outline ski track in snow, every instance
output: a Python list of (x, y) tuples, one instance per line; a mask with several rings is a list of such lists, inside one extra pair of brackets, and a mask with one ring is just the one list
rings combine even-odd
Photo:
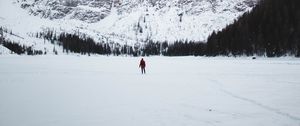
[(229, 91), (222, 88), (222, 86), (223, 84), (217, 80), (211, 79), (210, 80), (210, 81), (218, 85), (219, 86), (218, 89), (224, 93), (232, 97), (240, 100), (245, 101), (258, 106), (264, 109), (268, 110), (277, 114), (288, 118), (295, 121), (300, 121), (300, 118), (289, 113), (284, 112), (279, 109), (274, 108), (270, 106), (265, 105), (255, 100), (251, 99), (241, 96)]

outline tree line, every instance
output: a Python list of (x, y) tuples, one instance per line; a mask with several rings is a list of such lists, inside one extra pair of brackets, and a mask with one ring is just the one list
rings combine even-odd
[(86, 35), (81, 36), (75, 33), (73, 34), (65, 33), (61, 33), (58, 37), (57, 42), (58, 40), (58, 45), (62, 46), (64, 51), (64, 52), (69, 53), (69, 52), (74, 53), (79, 53), (84, 55), (88, 54), (88, 55), (92, 54), (109, 55), (117, 55), (115, 56), (122, 55), (138, 56), (142, 55), (144, 56), (155, 55), (159, 55), (160, 53), (160, 43), (158, 42), (149, 41), (144, 45), (143, 46), (136, 44), (132, 46), (130, 45), (119, 45), (121, 44), (110, 42), (112, 43), (101, 41), (103, 42), (95, 42), (92, 38), (88, 37), (84, 36)]
[(15, 35), (12, 31), (8, 32), (8, 29), (1, 27), (0, 28), (0, 45), (2, 45), (12, 51), (12, 53), (15, 53), (19, 55), (23, 54), (32, 55), (43, 55), (44, 53), (44, 52), (40, 50), (36, 50), (29, 46), (22, 45), (18, 43), (8, 40), (7, 41), (4, 37), (4, 32), (8, 34)]
[(246, 13), (233, 23), (234, 24), (229, 25), (221, 31), (212, 33), (208, 39), (207, 44), (207, 55), (211, 56), (224, 55), (248, 55), (246, 56), (255, 55), (265, 55), (269, 57), (273, 57), (289, 55), (293, 55), (299, 57), (300, 55), (300, 0), (260, 0), (259, 4), (250, 12)]
[(15, 53), (19, 55), (23, 54), (32, 55), (42, 55), (44, 54), (43, 51), (39, 50), (36, 50), (29, 46), (30, 47), (23, 45), (21, 45), (18, 43), (7, 40), (2, 40), (0, 44), (2, 44), (2, 45), (10, 50)]
[(86, 54), (115, 55), (119, 55), (142, 56), (160, 55), (169, 56), (188, 56), (186, 55), (204, 56), (206, 53), (206, 45), (205, 43), (190, 41), (176, 41), (176, 42), (172, 44), (168, 44), (168, 42), (167, 41), (163, 42), (155, 42), (151, 40), (148, 41), (143, 44), (138, 43), (132, 46), (130, 45), (121, 45), (117, 43), (115, 43), (95, 42), (92, 38), (83, 36), (84, 37), (81, 37), (77, 34), (61, 33), (63, 34), (60, 34), (57, 40), (58, 40), (58, 44), (61, 45), (66, 53), (72, 52), (73, 53), (79, 53), (84, 55)]
[(86, 54), (90, 55), (91, 54), (110, 54), (111, 52), (110, 47), (108, 44), (104, 43), (96, 43), (92, 38), (88, 37), (79, 37), (78, 35), (74, 34), (65, 33), (61, 33), (58, 38), (58, 44), (62, 46), (63, 47), (63, 51), (67, 53), (71, 52), (74, 53), (80, 53), (84, 55)]

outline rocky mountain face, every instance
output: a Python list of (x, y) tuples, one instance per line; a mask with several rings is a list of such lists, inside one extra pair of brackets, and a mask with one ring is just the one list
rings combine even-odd
[[(228, 11), (233, 13), (246, 11), (248, 8), (252, 8), (256, 4), (256, 0), (20, 0), (20, 6), (25, 9), (29, 11), (29, 13), (33, 15), (51, 19), (75, 19), (90, 23), (98, 22), (103, 19), (110, 14), (112, 8), (115, 7), (119, 14), (129, 13), (140, 7), (147, 8), (153, 8), (157, 11), (163, 12), (167, 10), (165, 8), (176, 7), (179, 15), (185, 14), (192, 15), (198, 15), (205, 12), (210, 11), (214, 13), (224, 13)], [(147, 9), (144, 10), (147, 11)]]
[(76, 19), (90, 23), (99, 21), (104, 18), (108, 15), (111, 7), (111, 3), (110, 1), (100, 0), (102, 1), (86, 0), (79, 1), (71, 0), (36, 0), (32, 1), (28, 0), (24, 0), (22, 1), (21, 2), (21, 7), (28, 10), (31, 15), (39, 16), (44, 18), (55, 19), (61, 19), (65, 18), (72, 19)]
[[(94, 38), (99, 40), (105, 38), (118, 43), (128, 43), (144, 42), (150, 40), (162, 42), (163, 41), (173, 42), (179, 40), (183, 40), (200, 41), (205, 42), (208, 36), (214, 31), (220, 30), (232, 22), (244, 13), (251, 10), (257, 3), (257, 0), (17, 0), (16, 4), (31, 15), (55, 22), (63, 21), (65, 23), (58, 27), (65, 29), (71, 27), (75, 28), (71, 30), (84, 30), (85, 33), (90, 35)], [(76, 23), (74, 24), (67, 23), (71, 21)], [(46, 23), (42, 25), (45, 27)]]

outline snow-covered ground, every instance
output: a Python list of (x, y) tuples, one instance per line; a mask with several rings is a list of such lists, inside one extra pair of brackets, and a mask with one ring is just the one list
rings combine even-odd
[(288, 58), (271, 59), (259, 58), (255, 61), (248, 58), (214, 58), (192, 57), (146, 57), (147, 69), (147, 75), (141, 75), (138, 66), (139, 58), (125, 57), (113, 57), (95, 56), (91, 57), (79, 56), (17, 56), (13, 55), (9, 56), (1, 55), (0, 60), (0, 126), (7, 126), (186, 126), (286, 126), (300, 126), (300, 59)]
[(0, 45), (0, 55), (10, 55), (11, 53), (11, 51), (2, 45)]

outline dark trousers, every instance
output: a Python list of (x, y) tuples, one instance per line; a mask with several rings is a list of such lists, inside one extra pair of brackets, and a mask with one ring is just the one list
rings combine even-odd
[(145, 68), (141, 67), (141, 70), (142, 74), (146, 74)]

